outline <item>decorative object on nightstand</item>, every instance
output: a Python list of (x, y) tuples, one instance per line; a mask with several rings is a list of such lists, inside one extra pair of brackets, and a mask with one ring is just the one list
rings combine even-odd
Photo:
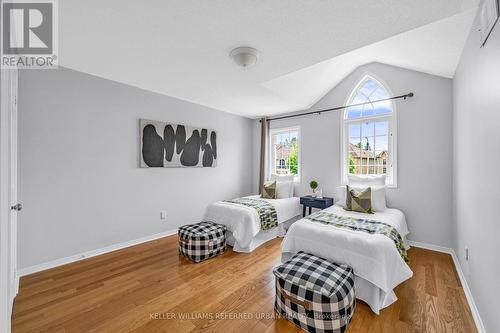
[(312, 210), (312, 208), (315, 208), (324, 209), (333, 205), (334, 203), (334, 199), (330, 197), (316, 198), (315, 198), (310, 195), (306, 195), (308, 196), (304, 196), (300, 197), (300, 202), (303, 206), (303, 217), (305, 217), (306, 211), (306, 207), (309, 207), (309, 214), (311, 214)]
[(314, 180), (313, 180), (309, 183), (311, 190), (312, 188), (312, 197), (314, 197), (314, 199), (317, 195), (315, 190), (316, 190), (318, 186), (318, 182)]

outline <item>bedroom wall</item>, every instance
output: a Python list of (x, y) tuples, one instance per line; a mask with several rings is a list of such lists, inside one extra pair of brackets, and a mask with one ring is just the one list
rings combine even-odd
[[(244, 118), (68, 69), (61, 68), (57, 70), (25, 70), (20, 73), (19, 120), (19, 200), (25, 206), (19, 217), (19, 269), (115, 244), (175, 229), (180, 225), (199, 221), (207, 204), (218, 200), (250, 194), (252, 166), (248, 161), (252, 150), (252, 120)], [(167, 121), (218, 130), (218, 166), (213, 168), (139, 168), (139, 118)], [(160, 220), (160, 211), (167, 211), (167, 220)]]
[[(355, 70), (310, 109), (314, 110), (343, 105), (352, 89), (367, 72), (372, 73), (385, 82), (396, 96), (413, 91), (416, 96), (406, 101), (397, 101), (398, 123), (398, 188), (389, 190), (387, 194), (388, 206), (400, 209), (406, 214), (411, 240), (449, 247), (452, 245), (452, 219), (451, 215), (452, 205), (451, 191), (452, 185), (452, 81), (449, 79), (378, 63), (371, 63)], [(325, 195), (333, 196), (335, 188), (340, 185), (340, 141), (341, 111), (271, 122), (271, 128), (294, 126), (299, 125), (301, 129), (302, 179), (301, 183), (296, 185), (296, 195), (310, 194), (308, 183), (313, 179), (318, 181)], [(254, 168), (254, 193), (258, 193), (258, 168)], [(254, 122), (254, 137), (258, 137), (260, 123)], [(259, 143), (254, 144), (254, 156), (258, 156)]]
[[(500, 294), (498, 255), (500, 248), (498, 237), (500, 233), (500, 220), (497, 215), (500, 195), (500, 177), (497, 169), (500, 164), (500, 88), (498, 81), (500, 74), (500, 23), (497, 24), (484, 47), (480, 47), (479, 25), (476, 18), (467, 41), (453, 82), (454, 100), (453, 126), (454, 140), (454, 222), (455, 240), (454, 247), (487, 332), (500, 332), (500, 318), (498, 314), (498, 301)], [(465, 261), (465, 247), (469, 247), (470, 259)]]

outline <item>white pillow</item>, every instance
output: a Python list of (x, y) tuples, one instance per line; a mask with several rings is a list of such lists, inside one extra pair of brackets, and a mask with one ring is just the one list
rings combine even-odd
[(293, 197), (294, 193), (294, 175), (285, 175), (271, 174), (270, 178), (271, 178), (272, 181), (283, 182), (292, 182), (292, 185), (289, 190), (290, 190), (288, 198)]
[[(386, 185), (364, 186), (354, 186), (348, 185), (357, 192), (362, 191), (368, 187), (371, 187), (371, 197), (372, 209), (374, 212), (383, 211), (387, 210), (386, 201)], [(345, 208), (346, 202), (346, 186), (339, 186), (336, 190), (338, 199), (337, 204)]]
[(386, 183), (386, 176), (385, 174), (381, 175), (359, 175), (349, 174), (348, 177), (348, 182), (349, 186), (364, 186), (366, 187), (374, 185), (385, 185)]
[(292, 197), (293, 191), (293, 181), (277, 181), (276, 184), (277, 195), (277, 199), (289, 198)]
[(376, 212), (384, 211), (387, 209), (386, 200), (386, 186), (384, 185), (377, 185), (375, 186), (371, 186), (371, 188), (372, 210)]
[(270, 178), (272, 178), (269, 180), (275, 181), (273, 180), (280, 181), (293, 181), (294, 179), (294, 175), (285, 175), (271, 174)]
[(336, 197), (337, 199), (336, 204), (341, 205), (339, 206), (345, 207), (346, 205), (346, 186), (340, 186), (336, 188)]

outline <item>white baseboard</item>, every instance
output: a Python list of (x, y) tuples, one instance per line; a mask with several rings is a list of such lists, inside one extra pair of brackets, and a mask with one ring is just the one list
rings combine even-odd
[(471, 292), (457, 256), (454, 249), (431, 244), (423, 243), (409, 240), (408, 242), (410, 246), (412, 246), (450, 254), (456, 269), (459, 276), (460, 281), (466, 296), (469, 306), (471, 310), (472, 314), (478, 333), (486, 333), (485, 329), (478, 310), (475, 303)]
[(19, 292), (19, 283), (20, 277), (18, 273), (16, 271), (15, 278), (15, 283), (14, 290), (16, 296)]
[(451, 248), (445, 247), (431, 244), (408, 240), (409, 245), (415, 247), (417, 247), (444, 253), (452, 254), (455, 251)]
[(78, 261), (96, 256), (118, 250), (143, 243), (168, 236), (173, 235), (177, 233), (177, 229), (175, 229), (136, 239), (120, 243), (115, 244), (98, 249), (85, 252), (67, 257), (54, 260), (44, 263), (20, 269), (16, 275), (19, 281), (19, 277), (31, 274), (53, 268)]
[(13, 314), (13, 309), (15, 297), (17, 296), (19, 289), (19, 283), (20, 277), (16, 271), (14, 278), (14, 280), (12, 283), (12, 293), (10, 302), (10, 316), (14, 315)]
[(475, 303), (470, 289), (469, 288), (467, 281), (463, 272), (459, 261), (454, 250), (451, 252), (452, 258), (456, 268), (463, 288), (473, 316), (477, 329), (479, 333), (484, 333), (486, 332), (478, 310)]

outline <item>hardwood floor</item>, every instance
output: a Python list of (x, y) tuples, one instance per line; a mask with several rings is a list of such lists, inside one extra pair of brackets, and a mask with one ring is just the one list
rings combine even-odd
[[(13, 317), (13, 332), (247, 332), (303, 332), (286, 320), (269, 318), (273, 315), (274, 281), (271, 268), (279, 263), (281, 238), (271, 241), (250, 254), (235, 253), (230, 249), (220, 256), (195, 265), (177, 254), (177, 236), (172, 236), (24, 277), (20, 280), (20, 292), (16, 299)], [(379, 316), (373, 314), (367, 305), (359, 300), (353, 320), (347, 332), (476, 332), (472, 316), (450, 255), (412, 247), (409, 252), (410, 264), (415, 276), (395, 289), (399, 300), (391, 306), (383, 310)]]

